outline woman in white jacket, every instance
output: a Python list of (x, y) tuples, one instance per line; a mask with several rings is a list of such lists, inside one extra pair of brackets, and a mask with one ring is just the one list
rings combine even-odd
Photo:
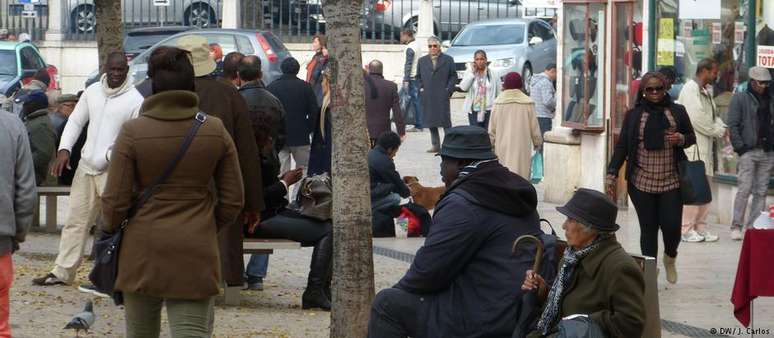
[(488, 130), (489, 119), (493, 104), (500, 91), (500, 81), (488, 68), (488, 62), (486, 53), (482, 50), (477, 50), (474, 54), (474, 62), (468, 66), (459, 86), (462, 91), (467, 92), (463, 106), (469, 117), (469, 122), (471, 126), (479, 126)]

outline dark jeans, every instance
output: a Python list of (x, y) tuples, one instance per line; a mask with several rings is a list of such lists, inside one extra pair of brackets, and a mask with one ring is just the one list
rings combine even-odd
[[(440, 135), (439, 131), (437, 127), (431, 127), (430, 129), (429, 127), (431, 134), (431, 142), (432, 146), (436, 148), (440, 148), (441, 142)], [(444, 129), (444, 135), (446, 132), (446, 128), (442, 128)]]
[(468, 113), (468, 118), (470, 127), (471, 126), (478, 126), (488, 130), (489, 121), (490, 117), (490, 111), (486, 111), (484, 117), (484, 121), (482, 122), (478, 122), (477, 119), (477, 112), (472, 112)]
[(371, 314), (368, 326), (368, 338), (404, 338), (408, 337), (417, 338), (424, 338), (428, 336), (426, 332), (426, 312), (428, 309), (427, 304), (421, 295), (412, 294), (396, 288), (389, 288), (383, 290), (377, 294), (372, 304)]
[(630, 183), (628, 186), (628, 192), (636, 210), (640, 226), (641, 232), (640, 242), (642, 255), (657, 258), (658, 248), (658, 232), (661, 228), (664, 245), (664, 250), (665, 254), (671, 257), (676, 257), (678, 248), (681, 238), (682, 211), (683, 207), (680, 189), (676, 189), (664, 193), (654, 194), (641, 191)]
[(423, 129), (422, 122), (422, 110), (417, 84), (417, 80), (409, 80), (409, 94), (411, 98), (411, 103), (415, 110), (415, 119), (416, 121), (414, 125), (416, 129)]
[[(544, 137), (544, 134), (549, 131), (552, 130), (552, 118), (540, 117), (538, 117), (539, 127), (541, 135), (541, 137)], [(543, 146), (541, 146), (539, 150), (539, 151), (542, 155), (543, 152)]]
[(299, 242), (305, 247), (313, 246), (321, 239), (332, 231), (332, 225), (330, 221), (321, 221), (304, 216), (295, 211), (286, 208), (277, 215), (266, 220), (262, 220), (254, 234), (248, 236), (252, 238), (278, 238), (287, 239)]

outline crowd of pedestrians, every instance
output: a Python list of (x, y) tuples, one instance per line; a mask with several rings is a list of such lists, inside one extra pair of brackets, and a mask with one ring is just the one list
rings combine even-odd
[[(548, 336), (567, 326), (566, 315), (587, 314), (581, 325), (617, 337), (641, 336), (645, 325), (644, 282), (641, 270), (615, 239), (617, 177), (625, 162), (627, 189), (639, 218), (641, 254), (659, 258), (659, 230), (663, 241), (662, 261), (668, 282), (676, 284), (678, 248), (681, 242), (717, 242), (706, 221), (711, 198), (683, 205), (679, 162), (702, 160), (706, 165), (705, 179), (714, 173), (713, 141), (727, 136), (739, 156), (739, 188), (734, 205), (731, 238), (739, 240), (764, 206), (769, 176), (774, 164), (774, 102), (770, 95), (771, 73), (760, 67), (750, 68), (748, 90), (733, 95), (727, 124), (718, 116), (710, 87), (718, 75), (718, 62), (702, 59), (693, 78), (672, 98), (670, 71), (646, 73), (640, 80), (631, 110), (627, 112), (607, 170), (604, 193), (582, 188), (558, 211), (567, 217), (563, 225), (568, 246), (552, 269), (532, 271), (530, 254), (512, 256), (513, 242), (521, 235), (541, 236), (536, 188), (531, 184), (533, 154), (542, 152), (543, 135), (552, 129), (556, 108), (556, 64), (551, 64), (526, 84), (519, 73), (496, 74), (489, 68), (486, 52), (478, 49), (459, 80), (454, 59), (442, 52), (439, 38), (427, 38), (427, 55), (410, 30), (400, 33), (406, 46), (401, 86), (385, 79), (383, 62), (371, 59), (363, 75), (368, 140), (372, 149), (368, 155), (372, 212), (390, 225), (411, 193), (393, 162), (408, 131), (430, 130), (430, 153), (441, 156), (440, 172), (445, 189), (433, 211), (432, 227), (406, 275), (393, 287), (381, 291), (373, 301), (368, 337), (510, 336), (516, 326), (516, 312), (523, 295), (534, 291), (539, 311), (524, 336)], [(159, 337), (161, 307), (166, 306), (172, 336), (211, 336), (214, 322), (214, 298), (222, 284), (261, 291), (268, 271), (268, 255), (252, 255), (245, 269), (242, 243), (245, 237), (289, 239), (313, 248), (307, 284), (301, 300), (302, 308), (330, 310), (333, 249), (332, 220), (309, 217), (298, 210), (298, 185), (304, 177), (330, 176), (332, 148), (330, 70), (325, 36), (312, 38), (313, 57), (305, 64), (306, 80), (297, 78), (302, 65), (292, 57), (281, 61), (282, 76), (267, 86), (263, 80), (261, 57), (233, 52), (224, 56), (221, 47), (196, 34), (180, 38), (176, 47), (159, 47), (149, 55), (147, 79), (135, 86), (128, 76), (129, 67), (123, 52), (109, 54), (100, 80), (78, 95), (47, 96), (48, 75), (41, 70), (15, 99), (20, 106), (19, 118), (2, 112), (0, 155), (11, 160), (0, 165), (0, 185), (7, 187), (0, 211), (0, 336), (8, 330), (8, 292), (12, 279), (11, 254), (17, 250), (31, 222), (36, 184), (71, 184), (69, 211), (60, 239), (58, 254), (50, 272), (31, 281), (42, 288), (73, 284), (93, 225), (98, 225), (97, 236), (124, 231), (116, 288), (124, 295), (127, 337)], [(452, 126), (450, 97), (456, 92), (464, 92), (463, 109), (470, 126)], [(109, 296), (89, 283), (78, 290), (103, 297)], [(414, 110), (413, 129), (406, 129), (407, 110)], [(137, 195), (153, 196), (139, 205)], [(400, 88), (409, 99), (402, 105)]]

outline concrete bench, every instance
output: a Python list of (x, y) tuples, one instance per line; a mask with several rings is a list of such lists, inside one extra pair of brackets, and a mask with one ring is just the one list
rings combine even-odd
[[(272, 254), (276, 250), (285, 250), (300, 249), (301, 247), (300, 243), (291, 240), (283, 239), (271, 239), (249, 238), (245, 238), (243, 242), (243, 254)], [(224, 285), (224, 304), (231, 306), (239, 306), (241, 299), (242, 286), (232, 286)]]
[[(70, 186), (37, 186), (38, 196), (34, 210), (33, 223), (33, 229), (39, 229), (47, 232), (54, 233), (58, 231), (57, 227), (58, 223), (57, 214), (58, 207), (57, 196), (68, 196), (70, 193)], [(46, 217), (45, 228), (42, 228), (40, 222), (40, 197), (45, 197), (46, 205)]]

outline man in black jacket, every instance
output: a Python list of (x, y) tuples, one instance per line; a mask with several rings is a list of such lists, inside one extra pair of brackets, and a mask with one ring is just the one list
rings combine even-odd
[(391, 130), (391, 111), (395, 122), (398, 133), (401, 137), (405, 136), (405, 126), (399, 102), (399, 98), (396, 84), (383, 78), (383, 64), (378, 60), (372, 60), (368, 66), (368, 75), (365, 76), (364, 87), (367, 118), (367, 126), (372, 149), (378, 137), (384, 133)]
[(368, 338), (395, 337), (459, 337), (474, 338), (511, 337), (516, 323), (516, 312), (523, 292), (517, 287), (531, 264), (533, 255), (528, 249), (515, 256), (511, 254), (512, 245), (520, 235), (540, 235), (536, 190), (530, 183), (501, 165), (493, 152), (487, 131), (477, 126), (463, 126), (448, 129), (440, 151), (442, 157), (441, 174), (447, 189), (435, 209), (432, 225), (423, 246), (418, 252), (408, 272), (394, 287), (383, 290), (377, 294), (372, 306)]
[(393, 160), (401, 146), (401, 139), (399, 135), (391, 131), (387, 131), (379, 136), (374, 148), (369, 151), (368, 158), (370, 180), (374, 236), (378, 237), (394, 235), (394, 226), (393, 219), (398, 209), (401, 199), (410, 197), (410, 191), (397, 171)]
[(297, 77), (300, 67), (298, 62), (293, 56), (282, 61), (281, 68), (283, 75), (278, 79), (272, 82), (267, 88), (274, 96), (278, 98), (285, 110), (285, 126), (287, 133), (285, 145), (282, 149), (278, 149), (281, 168), (279, 172), (288, 172), (291, 168), (291, 156), (297, 167), (307, 168), (310, 150), (311, 118), (317, 114), (319, 110), (314, 92), (311, 85)]
[[(764, 207), (769, 183), (770, 172), (774, 165), (774, 102), (767, 91), (772, 81), (772, 77), (767, 69), (760, 67), (751, 67), (748, 72), (750, 78), (747, 91), (737, 93), (733, 95), (729, 108), (728, 123), (732, 146), (739, 156), (738, 173), (738, 191), (734, 201), (731, 237), (734, 240), (741, 240), (743, 236), (743, 227), (752, 225)], [(752, 193), (752, 204), (749, 209), (749, 216), (746, 223), (744, 219), (749, 197)]]
[(268, 90), (264, 86), (262, 80), (261, 59), (254, 55), (248, 55), (241, 59), (239, 67), (239, 77), (242, 82), (239, 92), (246, 101), (248, 108), (248, 114), (252, 120), (257, 116), (257, 112), (262, 112), (271, 114), (276, 122), (273, 126), (271, 136), (274, 142), (275, 150), (277, 151), (285, 146), (286, 137), (285, 126), (285, 113), (282, 103)]

